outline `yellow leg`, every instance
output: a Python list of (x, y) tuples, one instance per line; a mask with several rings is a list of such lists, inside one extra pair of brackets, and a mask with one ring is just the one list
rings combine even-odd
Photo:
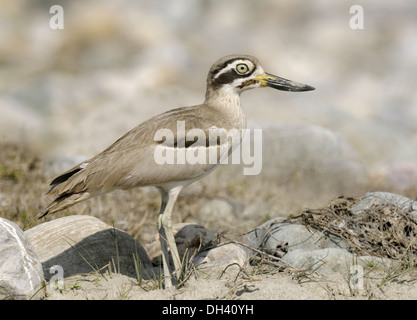
[[(177, 186), (167, 191), (161, 188), (158, 188), (161, 194), (162, 200), (161, 208), (157, 223), (161, 246), (163, 267), (164, 269), (165, 287), (167, 288), (173, 285), (180, 277), (182, 267), (172, 230), (171, 219), (171, 214), (177, 198), (183, 187), (181, 186)], [(171, 274), (169, 267), (169, 261), (168, 248), (171, 253), (175, 269), (173, 273), (174, 277)]]

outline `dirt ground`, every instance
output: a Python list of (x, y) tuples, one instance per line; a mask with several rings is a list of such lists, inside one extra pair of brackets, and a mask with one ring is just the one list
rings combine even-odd
[(134, 300), (138, 299), (149, 300), (284, 300), (351, 300), (386, 299), (390, 300), (403, 299), (417, 299), (417, 288), (416, 273), (414, 271), (388, 280), (390, 274), (383, 272), (373, 272), (365, 275), (363, 282), (355, 287), (351, 285), (347, 275), (335, 274), (327, 277), (309, 275), (299, 275), (289, 272), (278, 272), (254, 275), (242, 273), (238, 275), (206, 276), (200, 275), (190, 277), (182, 288), (159, 289), (155, 281), (148, 280), (140, 285), (135, 279), (122, 275), (114, 274), (104, 278), (95, 274), (79, 275), (66, 278), (62, 286), (58, 288), (53, 284), (49, 284), (45, 287), (47, 300), (79, 299), (84, 300)]

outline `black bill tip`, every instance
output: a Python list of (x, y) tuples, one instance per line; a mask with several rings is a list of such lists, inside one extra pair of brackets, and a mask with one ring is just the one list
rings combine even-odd
[(266, 84), (266, 86), (276, 89), (284, 91), (295, 92), (310, 91), (315, 90), (315, 88), (311, 86), (296, 82), (283, 78), (267, 73), (265, 74), (269, 77), (265, 78)]

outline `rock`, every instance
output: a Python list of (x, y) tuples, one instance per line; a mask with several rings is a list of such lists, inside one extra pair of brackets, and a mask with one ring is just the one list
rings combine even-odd
[(354, 260), (353, 258), (353, 254), (344, 249), (338, 248), (324, 248), (326, 249), (309, 250), (297, 249), (288, 253), (282, 258), (282, 262), (294, 268), (302, 270), (315, 271), (322, 274), (327, 274), (337, 272), (343, 273), (348, 271)]
[(216, 238), (215, 234), (211, 231), (199, 225), (193, 224), (185, 224), (175, 235), (175, 239), (180, 257), (182, 260), (186, 254), (191, 257), (206, 246), (214, 241)]
[[(196, 224), (180, 223), (172, 226), (174, 236), (180, 257), (182, 261), (186, 253), (190, 258), (198, 251), (206, 246), (212, 242), (216, 237), (213, 232), (208, 229)], [(160, 245), (159, 234), (157, 234), (152, 241), (144, 246), (149, 256), (152, 260), (157, 257), (161, 256), (161, 250)]]
[(198, 253), (193, 260), (193, 264), (199, 269), (205, 269), (212, 268), (216, 269), (221, 268), (223, 269), (228, 266), (236, 264), (240, 266), (243, 266), (248, 257), (248, 253), (242, 246), (232, 243), (227, 243), (229, 244), (220, 245), (212, 249), (202, 252)]
[(57, 265), (62, 267), (65, 277), (75, 274), (86, 273), (99, 270), (109, 265), (117, 269), (112, 268), (112, 272), (119, 272), (126, 275), (136, 276), (134, 254), (140, 263), (143, 278), (150, 276), (147, 272), (152, 266), (151, 262), (143, 247), (133, 238), (125, 232), (107, 225), (99, 219), (89, 216), (76, 215), (61, 218), (48, 222), (43, 223), (26, 231), (25, 234), (31, 243), (41, 262), (44, 272), (45, 279), (49, 280), (54, 274), (52, 266)]
[(357, 265), (361, 266), (363, 268), (368, 268), (386, 270), (391, 266), (392, 260), (384, 258), (380, 258), (372, 256), (356, 256), (345, 249), (337, 248), (324, 248), (326, 249), (310, 250), (306, 250), (298, 249), (290, 252), (281, 259), (284, 265), (290, 266), (296, 269), (310, 271), (318, 272), (319, 274), (326, 275), (337, 272), (342, 274), (346, 274), (350, 272), (352, 266)]
[(0, 300), (5, 299), (20, 299), (41, 298), (44, 294), (42, 290), (38, 291), (41, 287), (44, 280), (41, 262), (27, 239), (23, 231), (14, 223), (3, 218), (0, 218)]
[(247, 238), (246, 236), (245, 243), (250, 246), (257, 248), (262, 247), (262, 244), (265, 237), (270, 227), (276, 224), (280, 224), (287, 219), (283, 217), (277, 217), (272, 219), (271, 219), (259, 226), (249, 232)]
[(307, 229), (303, 224), (297, 223), (285, 223), (285, 218), (279, 217), (270, 220), (250, 232), (245, 240), (246, 244), (257, 249), (265, 250), (270, 254), (279, 256), (283, 255), (273, 253), (274, 249), (282, 250), (285, 246), (287, 251), (298, 250), (296, 249), (312, 250), (326, 248), (347, 248), (347, 244), (340, 238), (336, 236), (324, 234), (322, 231), (315, 229)]
[(417, 201), (412, 200), (408, 198), (397, 194), (386, 192), (371, 192), (366, 194), (362, 197), (360, 202), (352, 206), (351, 212), (355, 214), (360, 214), (376, 205), (390, 204), (396, 206), (401, 209), (404, 210), (417, 217)]
[(390, 268), (393, 263), (393, 260), (386, 258), (381, 258), (373, 256), (360, 256), (357, 258), (358, 264), (362, 265), (361, 266), (370, 268), (375, 269), (383, 269), (388, 270), (386, 269)]
[[(386, 268), (391, 264), (391, 260), (370, 256), (357, 256), (348, 251), (349, 246), (345, 241), (334, 235), (328, 235), (319, 230), (311, 228), (307, 229), (304, 225), (297, 223), (287, 223), (285, 218), (279, 217), (270, 220), (250, 232), (245, 240), (247, 245), (271, 255), (281, 258), (278, 262), (284, 266), (302, 270), (316, 271), (322, 274), (327, 274), (335, 272), (339, 272), (343, 273), (355, 264), (365, 267), (379, 268), (382, 267)], [(259, 253), (253, 251), (255, 255), (259, 256)]]

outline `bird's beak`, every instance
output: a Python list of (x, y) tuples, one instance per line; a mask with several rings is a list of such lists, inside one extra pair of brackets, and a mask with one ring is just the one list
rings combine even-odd
[(267, 86), (273, 88), (284, 91), (298, 92), (301, 91), (310, 91), (315, 89), (315, 88), (308, 85), (303, 84), (299, 83), (286, 79), (267, 73), (265, 73), (261, 75), (254, 78), (254, 80), (256, 80), (260, 82), (263, 87)]

